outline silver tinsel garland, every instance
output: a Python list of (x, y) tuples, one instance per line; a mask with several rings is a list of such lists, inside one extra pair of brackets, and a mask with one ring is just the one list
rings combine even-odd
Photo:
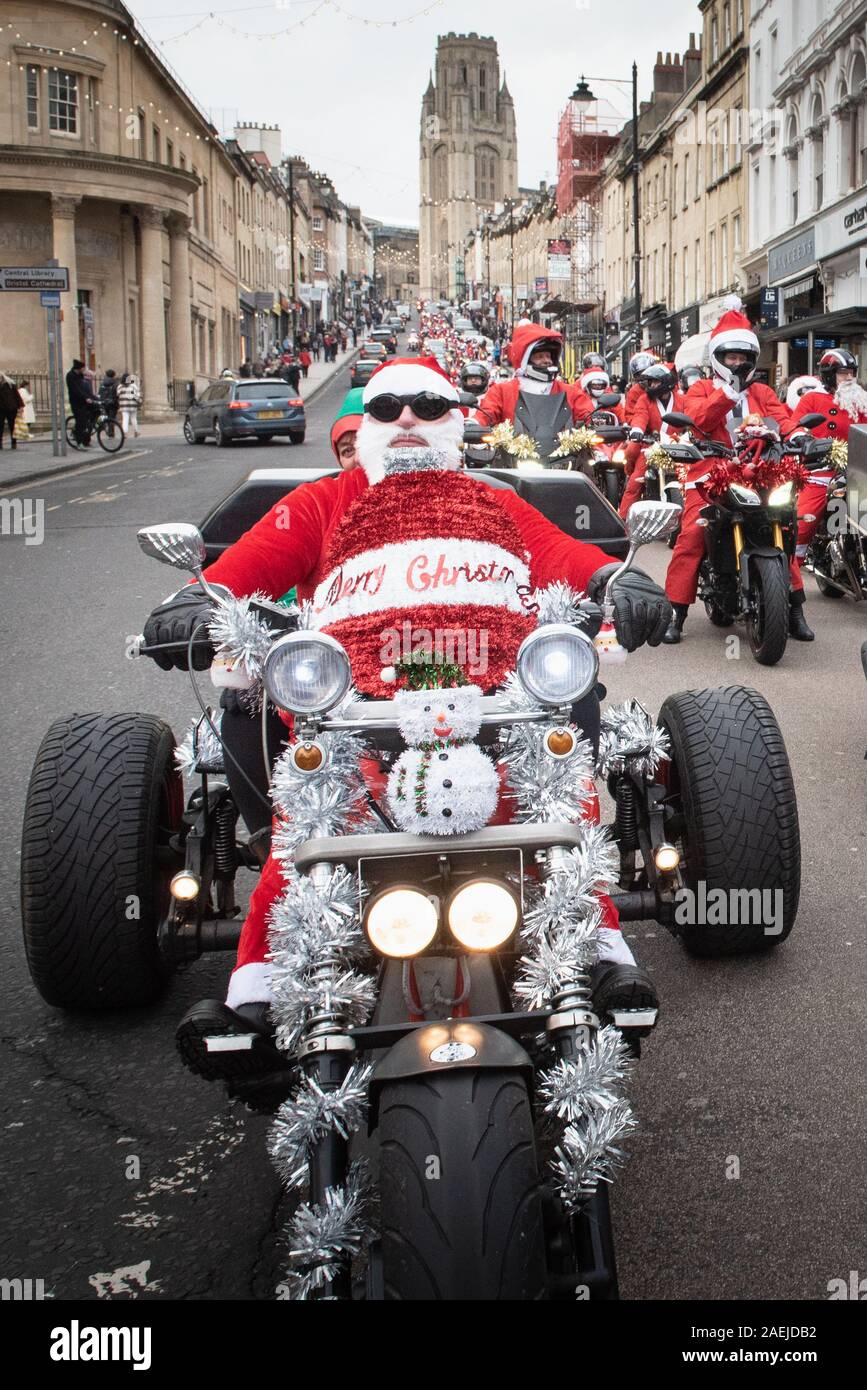
[(610, 1181), (616, 1169), (627, 1157), (617, 1145), (638, 1127), (628, 1101), (618, 1099), (605, 1108), (595, 1109), (578, 1123), (566, 1126), (551, 1166), (566, 1210), (575, 1210), (591, 1195), (600, 1181)]
[(619, 1030), (609, 1024), (596, 1032), (593, 1045), (573, 1058), (561, 1059), (550, 1069), (541, 1075), (538, 1093), (545, 1115), (572, 1124), (597, 1110), (604, 1110), (620, 1099), (631, 1068), (630, 1054)]
[(346, 1141), (359, 1127), (366, 1114), (368, 1085), (373, 1068), (371, 1063), (363, 1064), (355, 1061), (337, 1089), (323, 1092), (314, 1076), (306, 1075), (298, 1091), (280, 1106), (269, 1137), (269, 1153), (286, 1187), (291, 1191), (307, 1183), (309, 1151), (333, 1131)]
[(338, 1275), (345, 1261), (360, 1254), (371, 1234), (365, 1216), (369, 1193), (369, 1180), (366, 1168), (358, 1162), (350, 1167), (345, 1184), (340, 1187), (327, 1189), (323, 1204), (301, 1203), (290, 1221), (288, 1236), (290, 1265), (288, 1281), (292, 1299), (306, 1300)]
[(352, 733), (343, 731), (324, 731), (316, 737), (325, 755), (320, 768), (311, 772), (302, 771), (293, 762), (291, 745), (279, 758), (273, 772), (271, 792), (278, 818), (273, 841), (273, 852), (280, 861), (290, 861), (298, 845), (315, 836), (328, 836), (346, 833), (349, 829), (360, 834), (373, 827), (373, 813), (366, 799), (365, 786), (359, 765), (365, 749), (362, 740)]
[(536, 606), (539, 625), (561, 623), (580, 627), (585, 623), (585, 617), (580, 610), (579, 605), (586, 595), (562, 581), (555, 581), (544, 588), (535, 590), (532, 596), (532, 604)]
[(516, 802), (516, 821), (524, 823), (578, 822), (586, 813), (586, 802), (593, 791), (587, 785), (594, 775), (594, 761), (591, 745), (585, 740), (579, 740), (577, 730), (572, 730), (576, 739), (575, 748), (568, 758), (553, 758), (546, 753), (545, 740), (552, 728), (548, 725), (528, 724), (515, 726), (503, 734), (505, 746), (502, 761), (506, 768), (509, 785)]
[(219, 655), (235, 664), (241, 664), (253, 681), (260, 681), (265, 659), (274, 641), (280, 634), (276, 629), (272, 629), (262, 617), (250, 609), (253, 602), (270, 602), (267, 595), (257, 592), (247, 597), (239, 598), (230, 595), (213, 613), (209, 621), (211, 639)]
[[(194, 773), (199, 763), (206, 764), (211, 770), (223, 767), (223, 752), (222, 743), (205, 717), (201, 717), (193, 720), (182, 742), (175, 748), (175, 761), (178, 768), (187, 776)], [(221, 711), (210, 711), (211, 722), (219, 732), (222, 716)]]
[(516, 998), (526, 1009), (534, 1010), (549, 1007), (558, 994), (588, 971), (597, 958), (598, 950), (597, 931), (600, 915), (598, 907), (596, 913), (578, 926), (565, 930), (552, 940), (544, 936), (538, 941), (532, 954), (521, 957), (518, 974), (513, 987)]
[(633, 699), (602, 713), (598, 769), (601, 776), (619, 775), (628, 770), (646, 776), (654, 776), (661, 762), (670, 759), (670, 744), (667, 734), (653, 722), (651, 717), (638, 701)]

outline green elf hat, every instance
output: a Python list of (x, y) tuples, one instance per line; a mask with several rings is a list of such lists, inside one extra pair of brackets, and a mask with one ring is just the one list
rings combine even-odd
[(363, 388), (353, 388), (346, 396), (331, 430), (331, 445), (336, 457), (338, 440), (349, 431), (356, 432), (359, 428), (364, 417), (363, 404)]

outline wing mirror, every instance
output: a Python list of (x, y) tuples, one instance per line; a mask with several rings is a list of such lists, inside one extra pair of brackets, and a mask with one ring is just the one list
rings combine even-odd
[(613, 409), (618, 406), (622, 398), (620, 393), (616, 391), (612, 391), (601, 395), (598, 399), (598, 405), (604, 409)]
[(143, 554), (160, 562), (193, 574), (206, 593), (214, 599), (218, 599), (201, 572), (206, 559), (205, 544), (198, 528), (190, 523), (168, 523), (141, 528), (136, 535)]
[(662, 416), (664, 423), (668, 424), (680, 429), (699, 429), (693, 419), (685, 414), (677, 412), (670, 412)]
[(626, 521), (626, 527), (631, 549), (635, 549), (652, 542), (666, 538), (675, 530), (681, 519), (682, 509), (677, 504), (654, 501), (639, 501), (630, 506)]
[(818, 413), (810, 413), (803, 417), (798, 423), (799, 428), (813, 429), (826, 422), (826, 416)]

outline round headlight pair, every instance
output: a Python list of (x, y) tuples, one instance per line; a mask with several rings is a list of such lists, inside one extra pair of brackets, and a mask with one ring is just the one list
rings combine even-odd
[(274, 644), (267, 656), (263, 670), (263, 684), (268, 697), (278, 708), (294, 714), (307, 715), (325, 713), (341, 701), (349, 690), (351, 673), (349, 657), (341, 644), (327, 634), (305, 630), (289, 633)]
[[(439, 912), (434, 900), (415, 888), (401, 886), (386, 890), (371, 903), (365, 918), (365, 927), (371, 943), (382, 955), (405, 959), (419, 954), (433, 941), (439, 925)], [(518, 905), (515, 898), (504, 885), (492, 880), (476, 880), (459, 888), (449, 901), (446, 915), (449, 928), (456, 940), (469, 951), (495, 950), (512, 935), (518, 923)]]
[(568, 624), (548, 624), (540, 627), (525, 639), (518, 653), (516, 667), (519, 680), (530, 695), (543, 706), (566, 706), (578, 701), (594, 687), (598, 676), (599, 660), (596, 648), (587, 636)]

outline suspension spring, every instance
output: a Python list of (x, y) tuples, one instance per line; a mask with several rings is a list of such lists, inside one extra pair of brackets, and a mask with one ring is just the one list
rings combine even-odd
[(616, 805), (615, 820), (615, 835), (621, 851), (632, 851), (638, 849), (638, 818), (637, 793), (634, 785), (627, 777), (620, 777), (617, 782), (615, 798)]
[(235, 831), (238, 813), (232, 801), (227, 797), (220, 802), (215, 813), (214, 856), (216, 875), (223, 877), (233, 877), (237, 867), (237, 860), (235, 840)]

